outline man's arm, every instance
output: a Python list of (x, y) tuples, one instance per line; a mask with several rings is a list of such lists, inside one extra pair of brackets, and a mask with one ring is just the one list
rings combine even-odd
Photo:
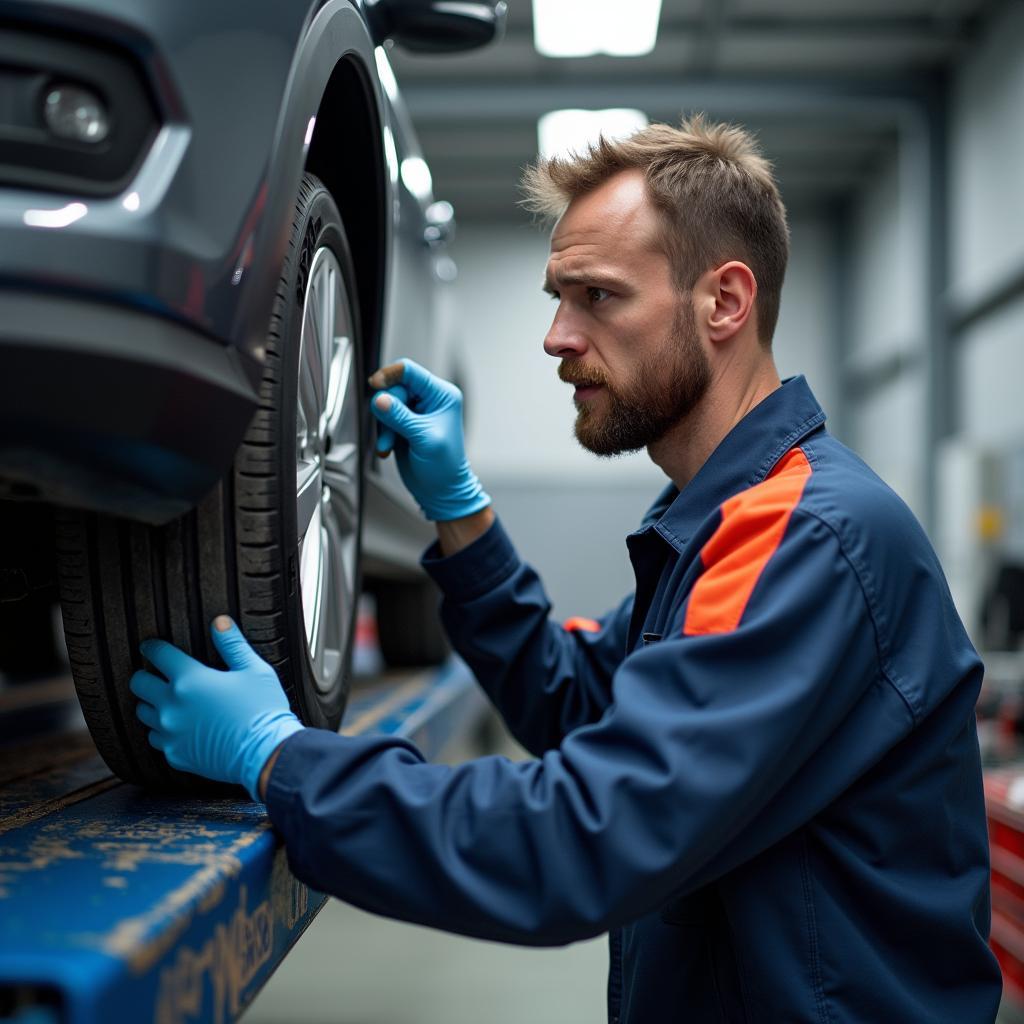
[(911, 729), (913, 722), (903, 699), (882, 677), (872, 621), (862, 589), (832, 530), (813, 517), (794, 515), (786, 536), (766, 567), (739, 624), (688, 636), (679, 621), (677, 633), (628, 657), (614, 677), (615, 700), (598, 723), (577, 730), (539, 760), (517, 763), (491, 756), (454, 767), (426, 764), (411, 743), (384, 737), (348, 738), (308, 729), (283, 746), (267, 788), (268, 810), (286, 845), (293, 872), (306, 883), (377, 913), (479, 937), (532, 944), (557, 944), (581, 939), (635, 918), (731, 870), (814, 817)]
[(267, 787), (270, 776), (277, 761), (281, 749), (279, 745), (267, 761), (260, 774), (258, 786), (258, 796), (260, 801), (265, 802)]
[(608, 705), (611, 673), (624, 654), (624, 630), (598, 628), (595, 635), (573, 636), (547, 620), (550, 606), (536, 577), (524, 567), (518, 568), (518, 588), (507, 585), (519, 564), (490, 507), (490, 501), (470, 467), (464, 451), (461, 391), (407, 359), (376, 371), (369, 381), (378, 390), (370, 405), (381, 426), (376, 447), (379, 455), (395, 454), (401, 478), (427, 517), (436, 523), (439, 541), (423, 560), (446, 596), (442, 616), (456, 650), (467, 660), (515, 734), (531, 751), (540, 752), (556, 744), (568, 730), (597, 719)]
[[(471, 544), (486, 532), (494, 522), (494, 515), (492, 507), (488, 507), (470, 516), (448, 522), (440, 522), (436, 524), (440, 548), (445, 556), (454, 554)], [(260, 775), (259, 784), (259, 798), (265, 801), (267, 783), (280, 751), (279, 747), (268, 760)]]
[(626, 637), (632, 606), (631, 596), (598, 620), (569, 621), (564, 627), (551, 619), (551, 604), (537, 574), (520, 559), (497, 518), (485, 533), (455, 554), (443, 558), (439, 543), (427, 551), (422, 564), (442, 591), (441, 617), (454, 649), (462, 656), (518, 741), (536, 756), (556, 747), (570, 731), (598, 720), (612, 701), (611, 683), (614, 672), (625, 657)]
[(486, 533), (496, 520), (492, 507), (488, 507), (470, 516), (446, 522), (436, 522), (439, 545), (442, 553), (445, 557), (453, 555), (467, 547)]

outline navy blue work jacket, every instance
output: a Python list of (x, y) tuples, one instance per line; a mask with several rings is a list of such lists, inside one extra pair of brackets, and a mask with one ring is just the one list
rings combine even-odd
[(764, 400), (733, 429), (682, 493), (668, 488), (627, 543), (637, 579), (635, 593), (601, 620), (555, 624), (539, 579), (518, 557), (499, 524), (452, 558), (429, 551), (424, 562), (444, 592), (443, 617), (451, 638), (512, 730), (537, 759), (521, 763), (490, 756), (457, 767), (428, 765), (410, 743), (385, 737), (350, 738), (308, 729), (286, 740), (269, 781), (267, 805), (299, 879), (368, 910), (466, 935), (524, 944), (562, 944), (611, 931), (609, 1015), (612, 1022), (736, 1022), (846, 1024), (992, 1022), (1000, 995), (1000, 973), (987, 945), (990, 917), (988, 848), (974, 710), (983, 668), (959, 620), (933, 549), (907, 506), (865, 465), (824, 430), (824, 415), (803, 379), (794, 377)]

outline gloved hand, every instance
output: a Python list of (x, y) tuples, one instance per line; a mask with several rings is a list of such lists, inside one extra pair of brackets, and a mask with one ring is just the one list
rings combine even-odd
[[(369, 382), (372, 387), (380, 389), (371, 402), (371, 410), (380, 422), (399, 436), (394, 449), (402, 480), (428, 518), (437, 521), (449, 521), (471, 515), (487, 507), (491, 500), (472, 471), (465, 454), (462, 421), (462, 393), (456, 386), (433, 375), (412, 360), (404, 359), (374, 373)], [(377, 447), (378, 453), (386, 456), (390, 435), (382, 431)]]
[(255, 653), (231, 618), (219, 615), (210, 628), (214, 643), (229, 670), (223, 671), (202, 664), (173, 645), (157, 638), (142, 642), (141, 652), (168, 680), (141, 669), (133, 674), (129, 689), (140, 699), (136, 716), (151, 729), (149, 743), (163, 752), (172, 767), (219, 781), (242, 784), (257, 801), (260, 772), (277, 747), (292, 734), (304, 728), (292, 711), (274, 669)]

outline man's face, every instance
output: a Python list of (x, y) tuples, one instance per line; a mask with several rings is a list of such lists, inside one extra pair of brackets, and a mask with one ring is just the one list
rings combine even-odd
[(576, 437), (584, 447), (599, 455), (611, 456), (646, 447), (657, 441), (699, 403), (710, 383), (711, 370), (698, 333), (691, 299), (676, 287), (667, 255), (659, 245), (659, 216), (646, 198), (642, 173), (630, 171), (615, 176), (597, 189), (573, 202), (554, 228), (544, 288), (558, 300), (558, 308), (544, 344), (547, 353), (561, 359), (559, 378), (576, 385), (574, 397), (577, 406)]

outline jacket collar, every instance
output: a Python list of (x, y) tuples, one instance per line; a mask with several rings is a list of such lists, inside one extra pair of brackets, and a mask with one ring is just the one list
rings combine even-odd
[(725, 437), (693, 478), (681, 492), (672, 484), (667, 487), (647, 512), (637, 534), (652, 527), (673, 547), (680, 550), (686, 545), (701, 522), (716, 508), (732, 496), (763, 481), (786, 452), (822, 425), (827, 418), (802, 375), (788, 379), (746, 415)]

